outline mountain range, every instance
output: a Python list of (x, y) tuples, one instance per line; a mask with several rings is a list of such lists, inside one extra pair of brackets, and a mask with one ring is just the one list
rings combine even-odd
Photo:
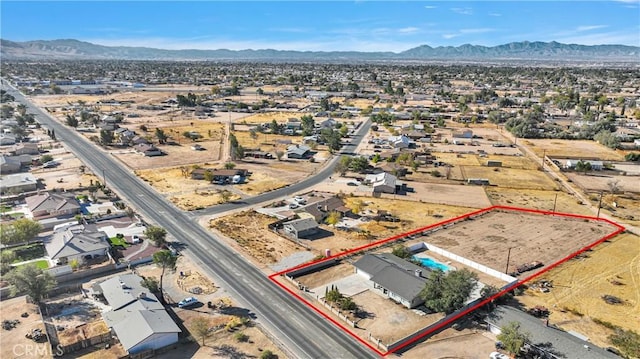
[(379, 60), (386, 61), (435, 60), (481, 61), (496, 60), (577, 61), (590, 61), (640, 62), (640, 47), (621, 45), (589, 45), (566, 44), (555, 42), (515, 42), (491, 47), (467, 44), (455, 47), (451, 46), (434, 47), (423, 45), (401, 52), (315, 51), (293, 51), (266, 49), (256, 50), (229, 50), (225, 49), (209, 50), (186, 49), (182, 50), (171, 50), (143, 47), (105, 46), (72, 39), (48, 40), (41, 40), (18, 42), (0, 39), (0, 57), (4, 60), (268, 60), (291, 61), (334, 61), (338, 60), (363, 61)]

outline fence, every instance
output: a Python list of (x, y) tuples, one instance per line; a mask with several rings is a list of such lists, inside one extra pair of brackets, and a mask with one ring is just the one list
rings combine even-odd
[(83, 349), (89, 347), (111, 341), (112, 336), (110, 331), (91, 337), (87, 338), (84, 329), (81, 327), (87, 325), (83, 323), (80, 327), (80, 332), (78, 336), (85, 338), (72, 343), (65, 345), (61, 345), (57, 348), (61, 350), (66, 354), (72, 353)]
[(425, 243), (421, 243), (424, 245), (423, 247), (433, 252), (455, 261), (463, 264), (474, 269), (509, 283), (516, 281), (517, 279), (504, 273), (498, 271), (465, 258), (457, 255), (445, 250), (431, 244)]
[(336, 265), (340, 263), (340, 259), (336, 258), (332, 259), (321, 261), (315, 264), (309, 265), (299, 269), (295, 269), (286, 273), (285, 276), (289, 277), (292, 279), (327, 268)]

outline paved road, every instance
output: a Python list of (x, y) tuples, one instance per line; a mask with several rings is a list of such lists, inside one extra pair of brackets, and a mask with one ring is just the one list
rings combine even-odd
[[(125, 198), (147, 218), (163, 227), (178, 240), (186, 245), (187, 251), (224, 285), (245, 306), (254, 312), (262, 323), (298, 358), (377, 358), (376, 354), (292, 297), (273, 284), (262, 272), (237, 253), (220, 242), (206, 230), (158, 194), (123, 165), (108, 154), (98, 149), (87, 140), (54, 120), (13, 88), (8, 86), (7, 91), (26, 106), (41, 124), (55, 130), (56, 136), (88, 166), (96, 173), (100, 174), (105, 171), (109, 186)], [(324, 171), (330, 171), (332, 166), (328, 166)], [(322, 179), (323, 171), (318, 181)]]
[[(228, 203), (190, 212), (190, 215), (195, 216), (209, 215), (218, 214), (237, 209), (277, 199), (287, 195), (291, 195), (315, 185), (321, 183), (333, 174), (335, 166), (339, 160), (340, 156), (334, 156), (321, 170), (314, 175), (302, 181), (283, 188), (238, 201)], [(371, 126), (371, 121), (369, 120), (362, 124), (356, 133), (350, 138), (351, 142), (344, 145), (339, 154), (354, 154), (356, 148), (368, 132)]]
[[(554, 166), (549, 164), (545, 157), (543, 171), (551, 176), (553, 180), (561, 184), (569, 194), (573, 195), (592, 211), (593, 214), (617, 223), (620, 223), (619, 219), (609, 215), (598, 210), (598, 205), (593, 205), (587, 195), (568, 180), (561, 171), (557, 170)], [(535, 162), (538, 163), (543, 164), (543, 159), (539, 156), (530, 148), (526, 145), (519, 143), (518, 142), (517, 147)], [(640, 228), (626, 223), (622, 223), (626, 230), (637, 235), (640, 235)], [(513, 142), (517, 143), (515, 136), (507, 131), (505, 136)]]

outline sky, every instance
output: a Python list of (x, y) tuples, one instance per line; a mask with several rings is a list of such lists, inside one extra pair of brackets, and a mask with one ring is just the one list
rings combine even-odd
[(169, 49), (267, 49), (310, 51), (403, 51), (420, 45), (439, 46), (456, 46), (467, 44), (491, 46), (520, 41), (554, 41), (587, 45), (606, 44), (640, 45), (640, 0), (578, 1), (409, 1), (195, 1), (13, 1), (1, 0), (0, 5), (0, 37), (13, 41), (75, 39), (110, 46), (140, 46)]

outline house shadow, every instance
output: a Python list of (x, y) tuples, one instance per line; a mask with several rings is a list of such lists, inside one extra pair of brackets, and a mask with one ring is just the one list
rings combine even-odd
[(334, 233), (330, 231), (321, 228), (317, 228), (317, 232), (311, 235), (307, 235), (302, 238), (298, 238), (301, 240), (307, 240), (312, 241), (321, 239), (329, 237), (334, 235)]

